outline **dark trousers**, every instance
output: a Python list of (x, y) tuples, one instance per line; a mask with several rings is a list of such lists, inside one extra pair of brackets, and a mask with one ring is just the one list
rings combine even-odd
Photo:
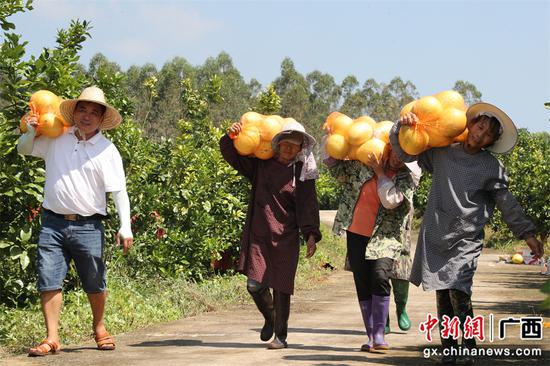
[[(457, 316), (460, 322), (460, 329), (463, 335), (464, 333), (464, 323), (467, 316), (473, 317), (473, 310), (471, 300), (471, 296), (461, 291), (453, 289), (436, 290), (437, 309), (440, 328), (440, 332), (443, 328), (442, 327), (443, 316), (446, 315), (451, 319), (455, 316)], [(449, 338), (441, 338), (443, 348), (458, 348), (458, 341), (451, 337)], [(476, 348), (476, 342), (474, 338), (470, 339), (463, 339), (463, 346), (469, 348)]]
[(373, 260), (365, 260), (366, 249), (370, 238), (362, 235), (356, 234), (348, 231), (346, 232), (347, 244), (347, 253), (353, 276), (359, 301), (369, 300), (373, 294), (380, 296), (390, 296), (391, 287), (389, 278), (393, 265), (393, 259), (388, 258), (384, 258)]

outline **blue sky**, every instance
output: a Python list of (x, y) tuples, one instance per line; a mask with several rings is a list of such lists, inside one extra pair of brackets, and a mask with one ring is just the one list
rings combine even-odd
[(348, 75), (354, 74), (362, 84), (369, 77), (379, 82), (388, 82), (396, 75), (413, 82), (422, 96), (452, 88), (456, 80), (466, 80), (474, 84), (483, 94), (483, 100), (497, 105), (506, 111), (519, 127), (528, 128), (531, 132), (550, 131), (550, 111), (543, 108), (544, 102), (550, 101), (550, 1), (507, 1), (485, 0), (459, 1), (259, 1), (84, 0), (35, 0), (33, 11), (11, 17), (24, 39), (29, 41), (28, 52), (37, 55), (42, 48), (55, 46), (56, 29), (67, 27), (71, 19), (85, 19), (92, 22), (92, 38), (85, 43), (81, 60), (85, 65), (95, 53), (100, 52), (123, 68), (150, 62), (160, 67), (174, 56), (182, 56), (195, 66), (223, 51), (228, 52), (246, 81), (256, 77), (264, 86), (279, 76), (281, 60), (289, 56), (302, 74), (317, 70), (331, 74), (339, 82)]

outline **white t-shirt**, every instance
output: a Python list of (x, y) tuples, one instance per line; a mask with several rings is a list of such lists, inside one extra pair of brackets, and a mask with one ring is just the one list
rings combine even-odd
[(45, 159), (46, 173), (43, 207), (59, 214), (78, 214), (84, 216), (89, 216), (97, 213), (106, 215), (106, 192), (120, 191), (126, 188), (125, 176), (121, 157), (116, 147), (100, 132), (87, 141), (79, 141), (75, 135), (75, 130), (72, 126), (68, 132), (54, 139), (42, 136), (35, 139), (31, 155)]

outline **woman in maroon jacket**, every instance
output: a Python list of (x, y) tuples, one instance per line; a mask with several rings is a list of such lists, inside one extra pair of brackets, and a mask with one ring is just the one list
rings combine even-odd
[[(274, 340), (268, 345), (268, 349), (279, 349), (288, 347), (286, 340), (290, 307), (290, 298), (294, 290), (294, 282), (299, 256), (300, 232), (307, 244), (307, 258), (311, 257), (316, 249), (316, 243), (321, 239), (318, 201), (315, 188), (315, 180), (318, 176), (314, 158), (311, 152), (315, 142), (314, 138), (305, 132), (304, 127), (295, 120), (284, 125), (282, 131), (273, 137), (272, 144), (276, 156), (267, 160), (242, 156), (238, 154), (229, 135), (238, 135), (242, 129), (241, 123), (234, 123), (220, 141), (221, 154), (228, 163), (251, 182), (252, 187), (245, 226), (243, 231), (238, 269), (247, 276), (247, 288), (259, 310), (266, 319), (260, 335), (262, 341), (269, 341), (275, 332)], [(273, 288), (273, 297), (269, 289)]]

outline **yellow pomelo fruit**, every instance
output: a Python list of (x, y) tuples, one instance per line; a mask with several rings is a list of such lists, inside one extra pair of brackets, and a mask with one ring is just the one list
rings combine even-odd
[(424, 151), (428, 148), (429, 138), (428, 134), (419, 126), (417, 125), (415, 126), (402, 126), (399, 131), (398, 138), (399, 144), (406, 153), (410, 155), (417, 155)]
[(254, 126), (246, 126), (248, 127), (243, 127), (243, 129), (237, 136), (234, 140), (234, 145), (239, 154), (245, 156), (251, 155), (256, 150), (260, 143), (260, 132), (258, 128)]
[(274, 116), (266, 116), (261, 120), (257, 126), (260, 132), (260, 136), (262, 140), (267, 141), (271, 141), (274, 135), (281, 131), (282, 126), (278, 119)]
[(20, 129), (21, 133), (26, 133), (27, 131), (26, 120), (28, 116), (28, 113), (27, 113), (21, 118), (20, 123)]
[(389, 142), (389, 135), (390, 131), (393, 126), (394, 123), (390, 121), (381, 121), (376, 124), (373, 135), (374, 137), (387, 143)]
[(362, 121), (369, 123), (373, 130), (376, 126), (376, 121), (372, 118), (368, 116), (364, 115), (366, 116), (361, 116), (352, 121), (354, 122), (352, 123), (364, 122)]
[(38, 121), (41, 134), (49, 137), (54, 138), (60, 136), (64, 131), (64, 125), (61, 119), (54, 113), (48, 112), (50, 113), (42, 113)]
[(446, 91), (440, 92), (434, 95), (435, 98), (439, 100), (443, 107), (444, 108), (456, 108), (465, 111), (466, 109), (464, 98), (462, 96), (459, 92), (452, 90), (448, 90)]
[(429, 138), (428, 146), (431, 147), (442, 147), (450, 145), (453, 141), (453, 139), (445, 136), (444, 136), (438, 132), (440, 131), (436, 129), (425, 129), (426, 133), (428, 134)]
[(421, 123), (429, 122), (438, 119), (443, 109), (441, 104), (438, 99), (432, 96), (426, 96), (416, 100), (412, 108), (411, 112), (415, 114), (418, 118)]
[(350, 145), (350, 148), (347, 157), (351, 160), (357, 160), (357, 151), (361, 145)]
[(349, 144), (357, 146), (362, 144), (371, 138), (373, 134), (373, 129), (370, 124), (366, 121), (356, 121), (349, 127), (347, 135), (347, 140)]
[(49, 112), (58, 113), (59, 111), (59, 106), (61, 99), (57, 95), (50, 91), (46, 90), (39, 90), (31, 95), (30, 101), (35, 107), (39, 115), (44, 114)]
[(468, 129), (466, 128), (460, 135), (456, 136), (453, 140), (455, 142), (465, 142), (467, 138), (468, 134)]
[(438, 120), (438, 131), (441, 135), (449, 138), (453, 138), (461, 134), (465, 130), (467, 122), (467, 119), (465, 111), (454, 107), (450, 107), (443, 110)]
[(284, 118), (278, 115), (268, 115), (267, 117), (273, 118), (274, 119), (278, 121), (278, 122), (282, 127), (286, 122), (286, 118)]
[(349, 151), (350, 147), (345, 138), (345, 137), (339, 134), (333, 134), (328, 137), (326, 144), (326, 150), (329, 155), (330, 156), (336, 159), (342, 159), (346, 157)]
[(415, 101), (411, 101), (402, 108), (400, 112), (400, 117), (401, 117), (406, 114), (410, 112), (411, 112), (412, 108), (413, 108)]
[(260, 159), (265, 160), (269, 159), (274, 156), (274, 152), (272, 148), (271, 141), (262, 140), (259, 145), (254, 152), (255, 156)]
[(336, 118), (343, 115), (343, 114), (337, 111), (333, 111), (335, 112), (332, 112), (328, 115), (322, 128), (327, 131), (331, 131), (332, 130), (332, 126)]
[(511, 259), (512, 263), (517, 264), (523, 264), (524, 262), (524, 260), (521, 254), (517, 253), (513, 255)]
[(356, 159), (369, 166), (370, 162), (369, 158), (373, 153), (379, 161), (381, 160), (386, 146), (385, 142), (377, 138), (372, 138), (366, 142), (359, 147), (356, 153)]
[(335, 118), (333, 123), (332, 124), (332, 133), (341, 134), (339, 135), (346, 136), (350, 126), (353, 124), (353, 120), (349, 117), (343, 114), (342, 115)]
[(240, 122), (242, 123), (243, 127), (246, 126), (257, 126), (262, 121), (265, 116), (259, 113), (251, 111), (244, 113), (241, 117)]

